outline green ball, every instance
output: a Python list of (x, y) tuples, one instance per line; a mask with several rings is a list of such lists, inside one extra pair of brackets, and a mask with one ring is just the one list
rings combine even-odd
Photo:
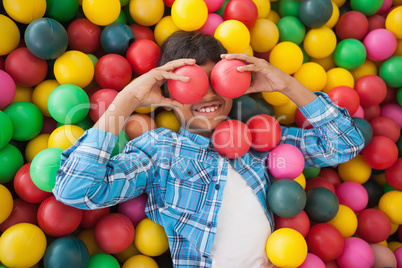
[(384, 188), (384, 194), (390, 191), (394, 191), (398, 189), (393, 188), (392, 186), (387, 183), (385, 183)]
[(60, 22), (66, 22), (72, 20), (76, 15), (78, 11), (79, 7), (79, 2), (76, 0), (62, 0), (64, 1), (56, 0), (46, 0), (46, 16), (54, 19)]
[(227, 3), (228, 5), (229, 0), (224, 0), (224, 1), (220, 8), (216, 11), (214, 12), (216, 13), (222, 17), (223, 19), (224, 15), (224, 11), (226, 7)]
[[(93, 127), (94, 123), (88, 114), (84, 119), (79, 122), (73, 125), (75, 125), (80, 127), (84, 130), (88, 130), (88, 129)], [(64, 124), (59, 122), (58, 121), (56, 126), (57, 128), (61, 126), (66, 125)]]
[(90, 256), (88, 266), (85, 268), (120, 268), (120, 266), (117, 260), (111, 255), (104, 253), (97, 253)]
[(257, 104), (257, 114), (262, 114), (271, 115), (269, 116), (275, 117), (274, 110), (273, 106), (267, 102), (262, 98), (254, 98), (254, 100)]
[(256, 101), (248, 95), (243, 95), (239, 97), (234, 99), (233, 100), (232, 108), (229, 115), (229, 117), (232, 119), (238, 120), (244, 123), (245, 123), (253, 116), (257, 114), (257, 106), (258, 106)]
[(356, 39), (346, 39), (339, 42), (335, 49), (333, 57), (334, 57), (335, 64), (339, 67), (349, 70), (353, 70), (359, 67), (363, 64), (366, 59), (367, 53), (365, 47), (362, 42)]
[(379, 69), (379, 75), (385, 82), (388, 86), (397, 88), (402, 87), (402, 56), (393, 56), (383, 62)]
[(127, 24), (128, 21), (127, 16), (124, 10), (122, 8), (121, 10), (118, 17), (114, 22), (116, 23), (120, 23)]
[(63, 149), (52, 147), (53, 148), (48, 148), (41, 151), (36, 155), (32, 161), (30, 168), (30, 175), (33, 183), (40, 189), (46, 192), (51, 192), (55, 185), (57, 171), (60, 169), (61, 156)]
[(98, 62), (99, 59), (94, 55), (92, 54), (86, 54), (91, 60), (95, 68), (97, 62)]
[(0, 111), (0, 149), (6, 146), (10, 141), (13, 135), (13, 127), (11, 119), (9, 118), (7, 114), (6, 114), (2, 111)]
[(279, 14), (281, 18), (287, 16), (292, 16), (299, 17), (299, 10), (301, 2), (298, 0), (281, 0), (279, 4), (278, 11)]
[(269, 207), (273, 213), (281, 217), (288, 218), (293, 217), (300, 213), (304, 208), (306, 204), (306, 194), (304, 190), (301, 185), (297, 182), (293, 180), (289, 179), (280, 179), (275, 182), (269, 187), (267, 195), (267, 202)]
[(286, 17), (282, 17), (277, 23), (277, 25), (279, 32), (279, 42), (282, 42), (287, 41), (292, 42), (298, 45), (301, 44), (304, 39), (306, 32), (305, 27), (301, 21), (297, 17), (291, 16), (284, 16)]
[(127, 135), (124, 131), (121, 131), (118, 137), (118, 139), (114, 148), (111, 154), (111, 158), (112, 157), (122, 152), (126, 144), (129, 140), (128, 136)]
[(303, 45), (301, 43), (299, 46), (303, 54), (303, 64), (306, 63), (310, 61), (310, 57), (305, 50)]
[(328, 222), (335, 217), (338, 211), (339, 207), (339, 202), (335, 194), (330, 190), (326, 188), (322, 187), (316, 187), (311, 189), (307, 193), (307, 202), (305, 207), (305, 211), (310, 219), (315, 222), (320, 223)]
[(120, 0), (120, 3), (122, 7), (127, 5), (130, 1), (131, 0)]
[(90, 104), (89, 103), (89, 99), (87, 93), (81, 88), (76, 85), (72, 84), (64, 84), (57, 87), (50, 93), (47, 104), (50, 115), (58, 122), (65, 124), (73, 124), (77, 123), (85, 118), (88, 113)]
[(16, 102), (8, 106), (4, 111), (8, 116), (11, 120), (13, 127), (13, 134), (12, 139), (19, 141), (26, 141), (30, 140), (38, 135), (42, 129), (44, 121), (43, 116), (39, 108), (33, 104), (29, 102)]
[(367, 16), (369, 16), (373, 15), (379, 11), (383, 3), (383, 0), (350, 0), (350, 3), (352, 10), (358, 11), (362, 13)]
[(397, 92), (397, 100), (400, 106), (402, 106), (402, 87), (398, 89)]
[(24, 160), (21, 152), (14, 146), (10, 144), (8, 144), (0, 150), (0, 183), (3, 184), (12, 181), (15, 175), (19, 169), (23, 166), (24, 162)]
[(304, 168), (303, 170), (303, 174), (307, 180), (308, 179), (311, 178), (316, 177), (318, 176), (321, 170), (321, 168), (319, 167), (315, 167), (311, 168)]

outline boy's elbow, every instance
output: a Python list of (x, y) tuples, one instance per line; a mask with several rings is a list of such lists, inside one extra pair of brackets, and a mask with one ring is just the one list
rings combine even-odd
[(361, 152), (365, 145), (365, 139), (361, 132), (357, 130), (353, 131), (346, 136), (346, 138), (342, 139), (342, 143), (338, 145), (338, 149), (336, 155), (337, 164), (343, 163), (348, 161), (352, 159)]

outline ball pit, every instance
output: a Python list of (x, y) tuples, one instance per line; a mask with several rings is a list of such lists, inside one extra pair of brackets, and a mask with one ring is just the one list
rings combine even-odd
[(83, 241), (75, 237), (65, 236), (67, 237), (62, 237), (55, 240), (49, 245), (44, 256), (44, 263), (45, 267), (51, 267), (60, 266), (60, 262), (66, 267), (87, 267), (89, 260), (90, 255), (86, 246)]

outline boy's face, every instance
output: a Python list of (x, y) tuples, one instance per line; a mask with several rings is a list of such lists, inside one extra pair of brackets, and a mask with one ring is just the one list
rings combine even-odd
[[(207, 137), (211, 137), (213, 131), (222, 121), (226, 120), (229, 113), (232, 107), (232, 99), (225, 98), (217, 94), (209, 82), (209, 87), (207, 93), (202, 100), (194, 104), (184, 104), (184, 108), (175, 108), (174, 110), (175, 114), (182, 126), (184, 128), (192, 133), (201, 135)], [(201, 66), (210, 79), (211, 71), (215, 64), (214, 62), (209, 61)]]

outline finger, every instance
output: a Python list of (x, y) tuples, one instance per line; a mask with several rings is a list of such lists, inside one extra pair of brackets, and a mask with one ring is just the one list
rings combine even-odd
[(161, 103), (161, 106), (176, 108), (183, 108), (184, 106), (184, 105), (176, 100), (175, 100), (171, 98), (164, 98)]
[(223, 59), (236, 59), (241, 60), (247, 63), (255, 63), (259, 60), (258, 59), (249, 55), (245, 54), (239, 54), (233, 53), (235, 54), (222, 54), (221, 57)]
[(171, 72), (165, 71), (163, 71), (159, 73), (161, 75), (161, 79), (158, 80), (161, 80), (163, 79), (168, 80), (174, 80), (183, 82), (187, 82), (191, 79), (189, 77), (181, 75)]
[(179, 59), (171, 61), (160, 67), (160, 69), (167, 71), (173, 71), (176, 69), (186, 65), (193, 65), (197, 62), (196, 61), (195, 59), (186, 58), (184, 59)]

